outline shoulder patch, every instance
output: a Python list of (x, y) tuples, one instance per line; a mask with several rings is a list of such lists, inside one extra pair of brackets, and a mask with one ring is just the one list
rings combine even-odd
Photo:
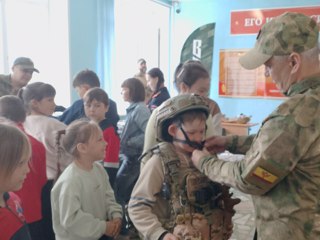
[(263, 168), (259, 166), (253, 171), (252, 175), (267, 183), (272, 184), (279, 178), (275, 175), (271, 173)]

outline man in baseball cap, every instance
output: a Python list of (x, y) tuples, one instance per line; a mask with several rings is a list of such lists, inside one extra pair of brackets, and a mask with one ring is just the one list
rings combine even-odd
[[(275, 18), (271, 21), (265, 24), (259, 32), (257, 36), (257, 40), (254, 48), (247, 52), (244, 56), (240, 57), (239, 63), (246, 69), (254, 69), (264, 64), (265, 64), (266, 68), (265, 74), (272, 77), (278, 88), (286, 94), (290, 86), (306, 77), (304, 72), (300, 72), (306, 69), (309, 75), (318, 70), (319, 66), (317, 64), (318, 60), (310, 61), (304, 57), (312, 55), (315, 59), (318, 52), (318, 43), (319, 29), (316, 22), (312, 19), (302, 14), (287, 12)], [(280, 73), (286, 75), (282, 77), (278, 76)]]
[[(249, 136), (218, 136), (207, 139), (204, 150), (194, 150), (192, 158), (193, 162), (196, 167), (213, 181), (220, 182), (244, 192), (251, 194), (255, 209), (258, 239), (265, 240), (271, 237), (278, 239), (320, 239), (320, 200), (318, 196), (320, 196), (320, 120), (320, 82), (319, 59), (319, 30), (316, 22), (311, 18), (299, 13), (284, 13), (264, 25), (258, 35), (254, 48), (240, 58), (240, 63), (244, 68), (253, 69), (265, 64), (265, 76), (271, 76), (278, 87), (288, 98), (263, 121), (258, 134)], [(214, 154), (223, 150), (228, 150), (233, 153), (240, 153), (245, 154), (244, 159), (239, 162), (226, 162), (221, 160), (215, 155), (210, 155), (209, 151)]]
[(39, 70), (34, 67), (34, 64), (30, 58), (24, 57), (20, 57), (16, 59), (15, 60), (12, 67), (12, 73), (8, 75), (0, 75), (0, 97), (6, 95), (17, 95), (18, 91), (23, 87), (26, 86), (31, 79), (33, 74), (33, 72), (35, 72), (39, 73)]
[(35, 68), (34, 69), (34, 64), (30, 58), (24, 57), (20, 57), (16, 59), (15, 60), (13, 64), (13, 66), (16, 66), (18, 65), (22, 68), (20, 69), (32, 71), (39, 73), (39, 70)]

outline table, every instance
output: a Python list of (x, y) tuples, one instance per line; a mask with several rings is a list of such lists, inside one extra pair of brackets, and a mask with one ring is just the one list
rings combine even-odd
[(250, 127), (258, 125), (258, 123), (248, 123), (244, 124), (236, 123), (222, 122), (221, 125), (225, 132), (223, 133), (226, 135), (249, 135)]

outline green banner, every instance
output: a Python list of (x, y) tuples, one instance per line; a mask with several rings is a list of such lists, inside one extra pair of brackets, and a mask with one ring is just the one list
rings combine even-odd
[(197, 60), (201, 61), (208, 71), (211, 77), (212, 62), (213, 54), (213, 48), (215, 27), (215, 23), (210, 23), (200, 27), (191, 33), (185, 42), (182, 49), (181, 53), (180, 62), (184, 62), (188, 60)]

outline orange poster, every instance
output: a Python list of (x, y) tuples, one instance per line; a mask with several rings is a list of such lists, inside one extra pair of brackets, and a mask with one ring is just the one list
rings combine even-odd
[(276, 87), (271, 78), (266, 78), (264, 74), (265, 68), (262, 66), (256, 69), (252, 70), (247, 70), (242, 67), (239, 63), (239, 57), (247, 51), (245, 50), (220, 50), (219, 89), (219, 96), (238, 97), (251, 97), (276, 98), (280, 98), (284, 97), (280, 91)]

